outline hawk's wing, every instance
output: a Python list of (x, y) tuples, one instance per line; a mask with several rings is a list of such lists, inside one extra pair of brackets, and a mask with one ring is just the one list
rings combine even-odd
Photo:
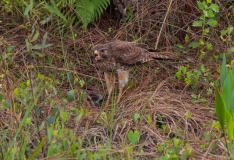
[(113, 43), (112, 41), (111, 48), (112, 52), (111, 52), (113, 57), (116, 61), (118, 63), (129, 65), (133, 65), (137, 64), (142, 63), (151, 59), (148, 51), (139, 47), (134, 43), (123, 41), (114, 41)]

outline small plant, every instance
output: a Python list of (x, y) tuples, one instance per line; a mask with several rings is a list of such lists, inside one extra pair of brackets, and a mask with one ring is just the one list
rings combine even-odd
[[(212, 27), (216, 27), (218, 24), (217, 18), (217, 13), (218, 13), (220, 9), (218, 5), (213, 3), (212, 4), (212, 0), (208, 0), (204, 1), (197, 1), (197, 5), (200, 10), (202, 11), (202, 13), (199, 20), (193, 22), (193, 26), (196, 27), (201, 27), (202, 29), (202, 35), (198, 42), (196, 41), (191, 42), (189, 45), (190, 48), (195, 48), (200, 47), (200, 54), (201, 52), (200, 58), (204, 58), (206, 52), (204, 51), (207, 50), (213, 50), (213, 45), (205, 39), (205, 37), (209, 37), (210, 29)], [(190, 36), (186, 35), (187, 39), (189, 39), (189, 37)]]
[(187, 141), (184, 141), (177, 138), (172, 139), (174, 140), (167, 140), (161, 143), (157, 144), (157, 148), (159, 151), (159, 152), (163, 154), (160, 158), (160, 160), (177, 159), (185, 159), (191, 157), (193, 154), (193, 150), (188, 144), (187, 146)]
[(128, 133), (128, 140), (132, 143), (130, 144), (134, 145), (139, 141), (140, 137), (140, 132), (136, 130), (134, 131), (130, 130)]

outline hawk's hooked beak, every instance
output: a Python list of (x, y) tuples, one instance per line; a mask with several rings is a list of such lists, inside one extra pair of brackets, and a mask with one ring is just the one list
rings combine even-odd
[(95, 60), (97, 61), (101, 59), (101, 57), (98, 51), (99, 50), (95, 50), (94, 52)]

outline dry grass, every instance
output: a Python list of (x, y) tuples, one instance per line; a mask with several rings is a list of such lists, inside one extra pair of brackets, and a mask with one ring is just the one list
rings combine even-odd
[[(105, 112), (107, 117), (103, 116), (103, 112), (101, 108), (92, 107), (86, 102), (81, 103), (82, 108), (88, 109), (88, 114), (84, 115), (79, 122), (75, 121), (76, 117), (71, 114), (68, 126), (73, 129), (76, 134), (83, 142), (81, 151), (89, 151), (93, 153), (97, 152), (101, 149), (107, 151), (109, 156), (117, 155), (121, 155), (127, 159), (132, 156), (135, 159), (143, 159), (160, 157), (162, 155), (157, 148), (157, 145), (171, 139), (176, 138), (186, 142), (188, 146), (192, 148), (193, 154), (191, 157), (198, 159), (221, 159), (226, 158), (227, 154), (223, 138), (220, 138), (221, 134), (212, 125), (217, 119), (214, 113), (214, 95), (207, 95), (205, 90), (210, 86), (201, 79), (197, 90), (191, 90), (190, 86), (186, 86), (184, 82), (176, 80), (174, 76), (177, 71), (179, 66), (189, 64), (191, 69), (198, 68), (203, 64), (212, 71), (210, 77), (214, 80), (218, 79), (218, 75), (215, 71), (219, 65), (208, 58), (201, 61), (198, 60), (199, 52), (195, 50), (191, 50), (189, 55), (181, 55), (184, 57), (193, 59), (192, 61), (170, 62), (153, 62), (146, 65), (133, 68), (131, 72), (131, 80), (128, 87), (125, 92), (120, 104), (116, 105), (114, 100), (111, 109)], [(141, 1), (146, 4), (142, 6), (138, 5), (137, 17), (126, 23), (121, 23), (106, 14), (97, 22), (90, 25), (88, 32), (80, 31), (75, 33), (78, 35), (73, 40), (70, 35), (65, 35), (63, 43), (58, 36), (50, 33), (51, 27), (38, 28), (41, 33), (49, 32), (48, 43), (55, 44), (51, 48), (43, 50), (44, 58), (33, 57), (26, 51), (25, 40), (29, 34), (29, 30), (20, 27), (22, 21), (15, 24), (11, 23), (10, 19), (4, 19), (3, 24), (4, 28), (0, 27), (0, 36), (4, 37), (0, 42), (0, 46), (2, 51), (6, 52), (8, 45), (14, 45), (14, 58), (8, 65), (3, 64), (0, 69), (0, 73), (5, 75), (0, 82), (2, 85), (1, 91), (4, 95), (12, 103), (17, 101), (14, 95), (14, 89), (18, 87), (20, 83), (29, 79), (35, 81), (34, 73), (41, 73), (53, 79), (61, 95), (48, 95), (52, 100), (56, 101), (58, 108), (64, 108), (64, 103), (61, 98), (70, 88), (69, 78), (62, 79), (67, 73), (71, 73), (74, 77), (78, 77), (86, 82), (84, 86), (74, 85), (73, 87), (77, 92), (84, 91), (90, 91), (104, 95), (106, 92), (104, 79), (98, 76), (96, 69), (92, 66), (91, 62), (90, 47), (95, 44), (107, 42), (114, 39), (118, 39), (130, 41), (135, 41), (146, 44), (152, 48), (156, 47), (157, 37), (162, 30), (158, 47), (162, 51), (178, 52), (174, 44), (181, 43), (188, 47), (188, 45), (184, 40), (186, 29), (190, 27), (191, 41), (199, 39), (201, 31), (196, 28), (191, 27), (192, 22), (197, 19), (200, 14), (196, 6), (196, 1), (191, 0), (173, 1), (169, 10), (167, 19), (163, 22), (165, 15), (168, 10), (169, 1), (167, 2), (156, 0), (151, 2)], [(24, 110), (4, 110), (0, 107), (0, 127), (9, 127), (15, 133), (15, 126), (12, 124), (20, 124)], [(32, 113), (34, 123), (40, 123), (44, 121), (45, 117), (51, 114), (52, 105), (42, 103), (47, 101), (47, 96), (42, 96), (39, 101), (42, 105), (43, 115), (38, 119), (35, 113)], [(141, 135), (139, 142), (134, 146), (131, 154), (129, 155), (128, 147), (130, 146), (127, 136), (130, 130), (139, 130)], [(219, 31), (213, 30), (211, 40), (214, 45), (217, 53), (224, 51), (228, 48), (221, 41), (217, 39)], [(221, 6), (221, 10), (219, 28), (226, 28), (225, 7)], [(191, 95), (200, 93), (208, 102), (193, 102)], [(71, 102), (66, 104), (66, 109), (70, 110), (78, 104)], [(135, 122), (134, 117), (136, 113), (140, 113), (140, 119)], [(70, 153), (62, 153), (62, 155), (56, 155), (55, 157), (65, 156)], [(35, 68), (29, 70), (28, 65), (33, 65)], [(214, 53), (207, 52), (207, 58)], [(203, 134), (210, 134), (209, 139)], [(148, 116), (152, 117), (152, 121), (149, 121)], [(113, 30), (108, 34), (109, 28)]]

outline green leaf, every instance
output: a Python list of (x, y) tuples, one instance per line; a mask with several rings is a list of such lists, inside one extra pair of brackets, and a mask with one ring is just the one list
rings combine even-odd
[(9, 45), (7, 48), (7, 52), (11, 52), (15, 47), (14, 45)]
[(179, 81), (182, 77), (181, 71), (177, 71), (179, 72), (176, 72), (176, 77)]
[(227, 55), (223, 54), (223, 58), (222, 62), (221, 71), (220, 77), (221, 87), (222, 89), (224, 87), (224, 83), (228, 73), (226, 66), (226, 56)]
[(39, 144), (34, 150), (32, 154), (28, 157), (28, 160), (31, 160), (35, 158), (35, 156), (37, 156), (41, 151), (43, 147), (44, 146), (47, 139), (46, 135), (45, 137), (43, 137), (41, 142)]
[(32, 51), (31, 50), (31, 45), (28, 40), (29, 39), (25, 39), (26, 47), (28, 52)]
[(60, 110), (60, 117), (65, 121), (67, 121), (69, 116), (68, 117), (68, 113), (66, 111)]
[(200, 44), (197, 42), (193, 42), (189, 44), (189, 47), (192, 48), (197, 48)]
[(202, 21), (194, 21), (192, 25), (192, 26), (197, 27), (201, 27), (203, 23)]
[(210, 29), (209, 31), (209, 28), (207, 28), (203, 30), (203, 34), (205, 34), (209, 33)]
[(1, 103), (3, 99), (3, 95), (1, 91), (0, 92), (0, 101)]
[(147, 116), (148, 124), (151, 124), (152, 122), (152, 117), (149, 115)]
[(4, 107), (5, 108), (9, 109), (10, 107), (10, 103), (7, 101), (3, 100), (2, 103), (2, 104)]
[(30, 10), (30, 5), (27, 5), (26, 10), (25, 8), (24, 15), (27, 16), (28, 16), (28, 14)]
[(233, 130), (234, 132), (233, 127), (234, 127), (233, 124), (233, 119), (230, 113), (226, 110), (224, 111), (226, 111), (225, 114), (226, 112), (225, 118), (226, 116), (227, 128), (227, 132), (230, 142), (233, 142)]
[(222, 128), (223, 129), (224, 129), (225, 117), (226, 110), (225, 108), (225, 104), (217, 88), (216, 89), (216, 93), (215, 102), (215, 106), (216, 114), (218, 118), (220, 124)]
[(222, 89), (222, 97), (225, 103), (226, 107), (226, 109), (231, 113), (229, 114), (233, 115), (234, 97), (234, 91), (233, 93), (234, 87), (234, 80), (231, 72), (229, 72), (224, 82), (224, 85)]
[(204, 10), (205, 8), (205, 4), (204, 4), (199, 1), (197, 1), (197, 5), (200, 10)]
[(140, 136), (140, 132), (138, 131), (134, 131), (134, 133), (131, 129), (128, 133), (128, 140), (132, 143), (130, 144), (135, 145), (139, 140)]
[(46, 117), (46, 122), (49, 124), (51, 124), (55, 122), (55, 117), (53, 116), (50, 116)]
[(39, 35), (39, 31), (37, 29), (36, 32), (34, 36), (31, 41), (32, 42), (36, 41), (38, 39)]
[(212, 0), (206, 0), (206, 1), (208, 4), (212, 2)]
[(219, 6), (213, 3), (214, 4), (212, 4), (208, 7), (213, 10), (215, 12), (219, 12), (220, 9)]
[(134, 119), (135, 123), (140, 117), (140, 114), (139, 113), (135, 113), (134, 115)]
[(181, 69), (182, 73), (185, 74), (186, 74), (187, 70), (188, 69), (184, 66), (182, 66)]
[(218, 25), (218, 21), (213, 19), (208, 19), (207, 24), (211, 26), (212, 27), (216, 27)]
[(75, 94), (75, 91), (73, 90), (71, 90), (67, 92), (67, 97), (68, 101), (70, 101), (74, 98)]
[(58, 6), (52, 6), (45, 4), (45, 10), (46, 8), (49, 12), (53, 13), (62, 19), (66, 22), (67, 22), (66, 17), (61, 13), (57, 7)]
[(35, 45), (31, 48), (34, 49), (39, 50), (40, 49), (44, 49), (49, 47), (53, 45), (54, 44), (43, 44), (39, 45)]
[(207, 43), (207, 46), (206, 46), (208, 50), (213, 50), (213, 47), (211, 43)]
[(173, 142), (175, 147), (178, 147), (180, 140), (181, 139), (175, 138), (174, 137)]
[(214, 14), (212, 10), (208, 10), (207, 15), (209, 18), (213, 18), (214, 16)]
[(14, 90), (14, 94), (15, 94), (17, 98), (20, 98), (20, 93), (18, 88), (15, 88)]
[(187, 33), (185, 37), (185, 42), (188, 42), (189, 40), (189, 35)]

